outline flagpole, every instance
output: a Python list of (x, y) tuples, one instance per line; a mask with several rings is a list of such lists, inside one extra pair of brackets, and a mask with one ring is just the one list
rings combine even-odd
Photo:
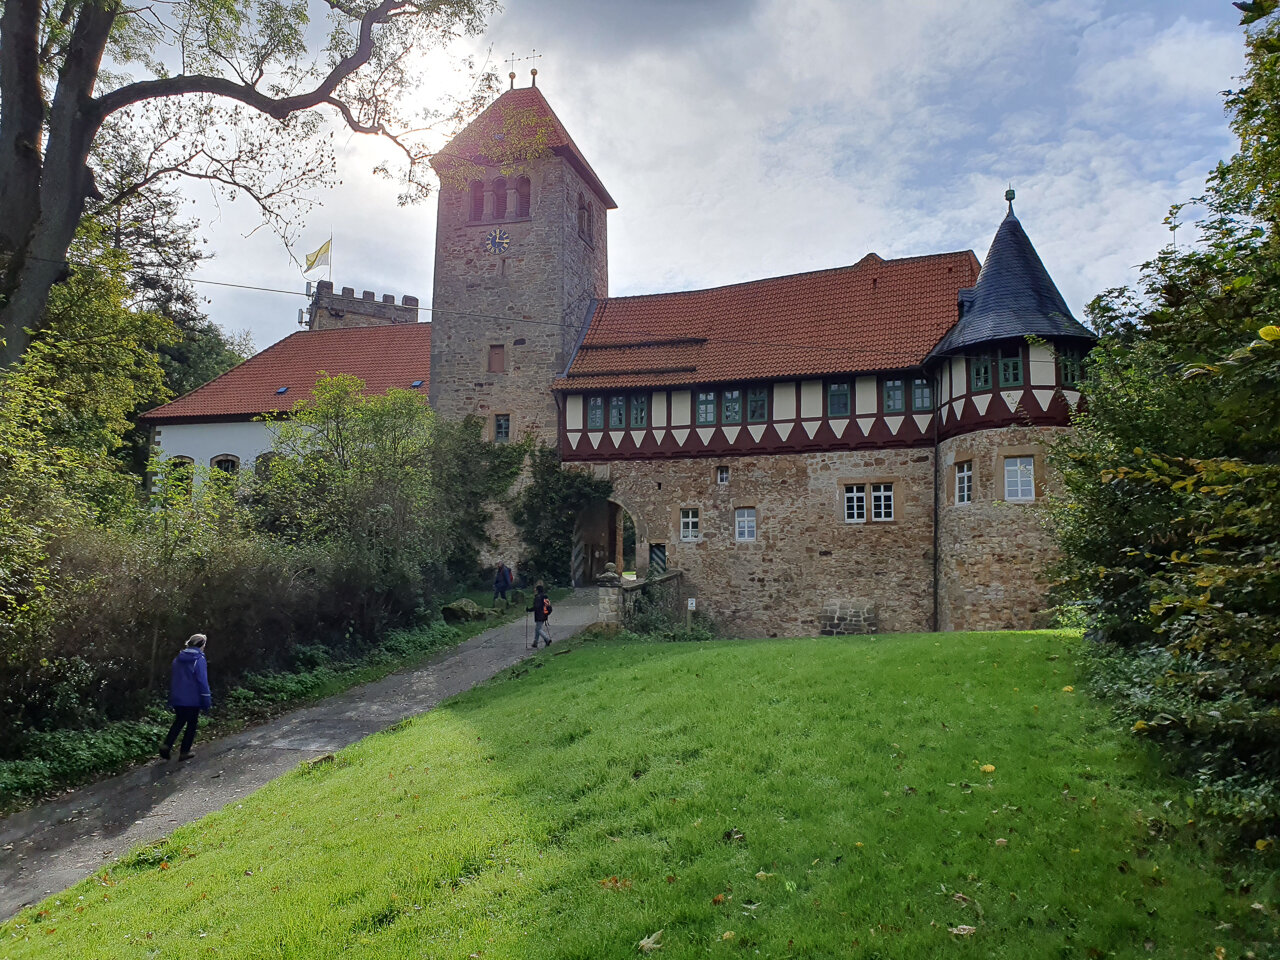
[(329, 261), (328, 265), (329, 269), (328, 274), (328, 278), (331, 284), (332, 282), (332, 260), (333, 262), (332, 245), (333, 233), (331, 227), (331, 232), (329, 240)]

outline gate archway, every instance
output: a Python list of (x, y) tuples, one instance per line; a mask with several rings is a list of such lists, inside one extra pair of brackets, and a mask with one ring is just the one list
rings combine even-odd
[[(604, 573), (606, 564), (612, 562), (619, 574), (626, 572), (642, 579), (647, 575), (649, 553), (646, 528), (640, 516), (615, 497), (598, 501), (579, 513), (575, 526), (572, 566), (573, 585), (586, 586), (595, 583), (597, 577)], [(628, 528), (635, 532), (628, 536)]]

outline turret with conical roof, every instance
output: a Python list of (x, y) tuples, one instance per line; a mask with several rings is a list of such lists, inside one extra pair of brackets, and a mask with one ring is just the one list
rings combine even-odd
[(1013, 211), (1013, 190), (1005, 193), (1010, 205), (1007, 215), (997, 231), (974, 287), (961, 291), (958, 321), (932, 352), (934, 356), (954, 354), (976, 345), (1032, 335), (1049, 340), (1059, 338), (1096, 341), (1095, 335), (1075, 319)]

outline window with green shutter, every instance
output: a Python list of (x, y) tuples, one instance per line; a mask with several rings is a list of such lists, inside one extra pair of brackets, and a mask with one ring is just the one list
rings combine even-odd
[(716, 392), (712, 391), (699, 391), (697, 395), (696, 420), (698, 425), (712, 425), (716, 423)]
[(980, 391), (990, 389), (992, 384), (992, 360), (988, 355), (969, 359), (970, 379), (970, 386), (973, 391)]
[(894, 413), (901, 413), (905, 411), (905, 382), (901, 379), (886, 379), (883, 384), (883, 413), (889, 414)]
[(611, 429), (621, 429), (625, 427), (626, 423), (626, 398), (623, 396), (614, 396), (610, 398), (609, 419)]
[(912, 380), (912, 409), (916, 412), (924, 412), (933, 410), (932, 385), (930, 379), (917, 378)]
[(721, 407), (722, 423), (740, 423), (742, 418), (742, 400), (741, 389), (732, 388), (721, 391)]
[(631, 415), (630, 419), (632, 428), (647, 428), (648, 394), (633, 395), (630, 402)]
[(587, 423), (588, 429), (603, 429), (604, 425), (604, 401), (602, 396), (592, 396), (588, 398), (587, 407)]
[(1002, 351), (999, 362), (999, 378), (1001, 387), (1023, 386), (1023, 367), (1021, 349), (1014, 350)]
[(828, 385), (828, 417), (846, 417), (850, 415), (850, 386), (848, 382), (836, 382)]

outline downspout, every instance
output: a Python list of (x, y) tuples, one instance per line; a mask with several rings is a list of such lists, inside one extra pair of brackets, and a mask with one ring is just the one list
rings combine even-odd
[[(941, 407), (936, 406), (933, 418), (933, 437), (934, 441), (933, 458), (934, 477), (933, 490), (933, 552), (932, 629), (935, 633), (939, 630), (940, 580), (940, 531), (939, 527), (940, 499), (939, 427), (941, 416)], [(935, 397), (941, 397), (941, 366), (935, 373)]]

